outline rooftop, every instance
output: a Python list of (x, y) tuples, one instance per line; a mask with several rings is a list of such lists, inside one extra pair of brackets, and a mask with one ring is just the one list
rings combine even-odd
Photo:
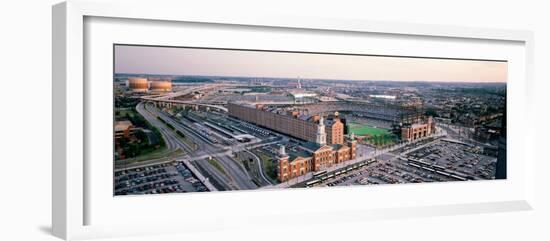
[(127, 130), (129, 128), (133, 126), (133, 125), (130, 120), (125, 120), (123, 121), (117, 121), (115, 122), (115, 126), (114, 128), (115, 132)]
[(310, 152), (314, 152), (318, 150), (321, 146), (318, 143), (309, 141), (310, 142), (307, 142), (301, 145), (301, 147), (309, 151)]
[(312, 156), (313, 155), (309, 152), (305, 151), (290, 151), (287, 153), (291, 162), (297, 158), (300, 157), (307, 158)]
[(414, 128), (422, 127), (426, 125), (425, 123), (414, 123), (416, 124), (412, 124), (411, 127)]

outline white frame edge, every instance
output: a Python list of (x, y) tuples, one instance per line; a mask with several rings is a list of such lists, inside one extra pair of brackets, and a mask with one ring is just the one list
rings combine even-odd
[[(78, 0), (70, 0), (52, 6), (52, 180), (52, 232), (55, 236), (65, 239), (80, 237), (86, 232), (84, 228), (84, 142), (84, 84), (82, 80), (84, 63), (83, 48), (83, 21), (85, 16), (127, 18), (224, 24), (307, 29), (381, 33), (408, 35), (513, 41), (526, 43), (526, 84), (528, 92), (533, 84), (533, 33), (529, 31), (492, 29), (404, 23), (367, 21), (346, 19), (306, 18), (301, 17), (272, 15), (244, 16), (206, 16), (196, 9), (181, 9), (176, 1), (169, 0), (157, 1), (127, 1), (116, 0), (105, 2)], [(531, 209), (534, 201), (534, 175), (529, 181), (527, 200), (476, 205), (460, 205), (460, 213), (473, 213)], [(530, 125), (528, 137), (533, 139), (534, 126)], [(534, 165), (527, 167), (530, 174), (535, 174)], [(446, 215), (455, 214), (439, 210), (438, 215)], [(527, 157), (535, 161), (533, 149)], [(370, 216), (378, 217), (377, 212), (371, 212)], [(141, 11), (155, 7), (156, 11)], [(365, 213), (353, 215), (362, 218)], [(132, 7), (132, 11), (124, 10)], [(532, 103), (532, 99), (528, 99), (528, 103)], [(383, 211), (388, 215), (388, 210)]]
[[(83, 102), (83, 81), (68, 81), (72, 79), (82, 79), (83, 73), (83, 39), (82, 35), (83, 27), (83, 16), (77, 6), (68, 2), (64, 2), (53, 6), (52, 11), (52, 131), (52, 233), (57, 237), (68, 239), (74, 234), (78, 232), (83, 225), (83, 166)], [(77, 89), (82, 91), (68, 91)]]

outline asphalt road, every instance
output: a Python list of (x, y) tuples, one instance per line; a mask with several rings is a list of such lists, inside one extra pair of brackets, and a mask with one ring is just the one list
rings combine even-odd
[[(146, 106), (145, 109), (156, 115), (160, 116), (178, 130), (183, 133), (195, 143), (197, 144), (197, 150), (192, 150), (187, 146), (181, 142), (174, 132), (166, 127), (163, 123), (158, 122), (156, 123), (161, 125), (156, 127), (162, 128), (170, 132), (172, 139), (188, 152), (188, 158), (195, 161), (195, 162), (206, 170), (223, 185), (230, 190), (237, 189), (241, 190), (246, 189), (255, 189), (259, 187), (252, 182), (251, 178), (242, 165), (230, 157), (232, 153), (228, 151), (228, 155), (217, 155), (221, 152), (227, 151), (222, 147), (210, 142), (209, 140), (203, 137), (195, 130), (189, 127), (189, 123), (174, 120), (167, 114), (152, 106)], [(204, 155), (217, 156), (216, 158), (225, 171), (227, 175), (221, 173), (204, 159)]]
[[(136, 106), (136, 110), (153, 125), (160, 131), (168, 146), (176, 148), (178, 147), (184, 150), (188, 153), (194, 153), (194, 151), (181, 141), (176, 134), (163, 123), (156, 118), (159, 114), (157, 108), (146, 107), (144, 103), (142, 102)], [(235, 188), (228, 184), (224, 185), (223, 184), (228, 182), (223, 180), (223, 175), (215, 170), (209, 165), (205, 165), (204, 169), (209, 170), (209, 173), (221, 184), (225, 190), (231, 190)], [(162, 159), (156, 159), (158, 160), (145, 161), (146, 165), (150, 165), (158, 162), (162, 162)], [(189, 154), (185, 154), (178, 157), (181, 160), (189, 160)], [(144, 161), (139, 163), (136, 163), (136, 165), (143, 165)]]
[(154, 116), (147, 110), (145, 108), (143, 103), (141, 101), (136, 107), (136, 111), (140, 114), (152, 125), (156, 127), (161, 133), (164, 140), (166, 144), (169, 149), (176, 149), (178, 146), (177, 142), (174, 141), (173, 138), (170, 138), (170, 131), (165, 129), (166, 128), (160, 128), (163, 124)]
[[(162, 113), (155, 107), (147, 106), (143, 103), (139, 103), (136, 109), (143, 115), (148, 115), (151, 124), (156, 126), (170, 143), (173, 143), (192, 155), (188, 154), (180, 157), (187, 160), (191, 160), (191, 156), (201, 155), (205, 156), (204, 152), (199, 152), (193, 150), (180, 140), (180, 138), (175, 134), (173, 130), (169, 129), (166, 125), (158, 120), (155, 116), (161, 116), (165, 121), (169, 122), (171, 121), (170, 117), (166, 116)], [(232, 185), (229, 184), (230, 180), (225, 179), (222, 173), (219, 172), (212, 167), (207, 163), (200, 162), (196, 164), (198, 164), (202, 167), (214, 178), (222, 185), (225, 190), (230, 190), (237, 189)], [(174, 123), (170, 123), (179, 129)]]

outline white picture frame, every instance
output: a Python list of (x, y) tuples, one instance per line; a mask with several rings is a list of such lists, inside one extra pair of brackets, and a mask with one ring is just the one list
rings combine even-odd
[[(534, 127), (526, 117), (530, 108), (521, 108), (530, 105), (533, 66), (533, 35), (530, 31), (507, 30), (401, 23), (363, 21), (347, 19), (328, 19), (270, 15), (253, 16), (210, 16), (204, 10), (189, 8), (185, 3), (176, 1), (96, 1), (72, 0), (53, 6), (53, 95), (53, 116), (52, 218), (53, 234), (64, 239), (78, 239), (143, 234), (202, 231), (213, 229), (220, 230), (233, 227), (239, 223), (248, 223), (247, 218), (256, 217), (256, 222), (249, 225), (260, 225), (274, 224), (284, 220), (287, 226), (306, 221), (312, 223), (335, 222), (325, 221), (326, 214), (341, 222), (400, 217), (412, 217), (521, 210), (533, 209), (534, 189), (534, 170), (536, 159), (534, 152)], [(472, 197), (466, 200), (453, 199), (451, 194), (448, 200), (430, 201), (391, 202), (375, 204), (371, 207), (359, 208), (359, 202), (350, 201), (348, 208), (329, 208), (325, 211), (318, 211), (320, 207), (312, 207), (307, 210), (290, 210), (281, 215), (277, 210), (258, 213), (255, 209), (244, 211), (238, 205), (232, 213), (220, 211), (219, 215), (232, 216), (233, 224), (227, 220), (211, 221), (220, 217), (210, 213), (203, 217), (199, 211), (185, 214), (197, 218), (196, 222), (177, 225), (168, 224), (177, 220), (178, 211), (167, 216), (154, 213), (160, 209), (145, 213), (144, 218), (137, 218), (145, 224), (139, 228), (131, 224), (120, 224), (129, 221), (129, 210), (118, 209), (101, 204), (90, 209), (89, 201), (97, 203), (86, 173), (93, 166), (84, 160), (89, 151), (85, 142), (89, 117), (89, 106), (86, 95), (91, 83), (85, 83), (86, 53), (85, 20), (94, 18), (109, 18), (128, 21), (155, 21), (158, 25), (166, 22), (177, 23), (191, 23), (223, 25), (226, 30), (235, 27), (252, 27), (256, 29), (315, 31), (319, 34), (331, 32), (338, 33), (381, 34), (399, 37), (419, 37), (465, 41), (504, 42), (519, 46), (521, 53), (514, 53), (521, 61), (514, 72), (518, 77), (513, 86), (515, 90), (514, 105), (508, 107), (513, 113), (510, 136), (515, 136), (514, 126), (522, 125), (527, 126), (521, 141), (509, 142), (508, 150), (515, 153), (524, 153), (522, 163), (517, 165), (522, 169), (518, 180), (485, 182), (475, 186), (467, 186), (479, 194), (492, 187), (503, 191), (493, 198), (480, 198)], [(412, 196), (421, 194), (410, 187), (397, 187), (381, 186), (377, 187), (346, 188), (291, 191), (239, 192), (187, 195), (161, 195), (134, 197), (124, 200), (132, 205), (157, 205), (175, 207), (175, 201), (180, 203), (187, 199), (194, 209), (211, 206), (215, 200), (227, 203), (238, 203), (242, 200), (257, 197), (261, 200), (272, 200), (293, 198), (304, 200), (311, 198), (323, 198), (333, 194), (351, 198), (365, 194), (365, 188), (370, 188), (381, 195), (394, 195), (399, 191)], [(456, 182), (424, 185), (421, 192), (429, 196), (444, 189), (455, 190), (466, 188)], [(104, 223), (105, 218), (90, 223), (89, 215), (101, 217), (112, 214), (113, 223)], [(112, 176), (107, 176), (108, 181), (112, 183)], [(511, 187), (515, 191), (507, 193)]]

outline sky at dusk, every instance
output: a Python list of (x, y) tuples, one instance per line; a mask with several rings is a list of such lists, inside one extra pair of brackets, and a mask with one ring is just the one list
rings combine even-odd
[(254, 51), (158, 47), (115, 45), (115, 73), (155, 74), (178, 75), (199, 75), (222, 76), (300, 78), (323, 79), (370, 80), (422, 81), (485, 82), (507, 82), (507, 63), (494, 61), (455, 60), (447, 59), (432, 59), (397, 57), (361, 56), (325, 54), (293, 53)]

